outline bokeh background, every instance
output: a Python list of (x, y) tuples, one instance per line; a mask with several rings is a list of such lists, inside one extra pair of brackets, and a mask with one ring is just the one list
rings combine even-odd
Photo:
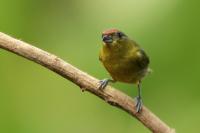
[[(181, 133), (197, 133), (200, 129), (199, 103), (200, 99), (200, 87), (199, 83), (200, 69), (200, 54), (199, 50), (200, 46), (200, 5), (198, 1), (180, 0), (169, 0), (165, 1), (155, 0), (124, 0), (122, 1), (110, 0), (5, 0), (0, 0), (0, 31), (30, 43), (38, 47), (53, 53), (82, 70), (100, 79), (110, 77), (98, 60), (99, 49), (101, 48), (101, 32), (108, 28), (117, 28), (123, 31), (129, 36), (135, 40), (143, 47), (150, 57), (153, 73), (143, 80), (142, 88), (143, 102), (149, 108), (164, 121)], [(110, 106), (98, 98), (88, 93), (82, 93), (79, 88), (75, 85), (54, 73), (32, 62), (4, 50), (0, 49), (0, 132), (3, 133), (131, 133), (135, 132), (140, 133), (151, 133), (142, 124), (121, 110)], [(117, 83), (112, 85), (134, 98), (137, 94), (136, 86), (122, 83)]]

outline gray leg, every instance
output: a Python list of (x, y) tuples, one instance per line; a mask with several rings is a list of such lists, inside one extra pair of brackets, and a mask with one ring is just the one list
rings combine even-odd
[(138, 96), (135, 98), (136, 102), (136, 111), (137, 113), (141, 111), (142, 107), (142, 103), (141, 90), (141, 81), (139, 81), (138, 88)]
[(114, 84), (115, 80), (109, 79), (102, 79), (104, 80), (100, 80), (100, 84), (99, 89), (103, 89), (107, 86), (109, 82), (113, 82)]

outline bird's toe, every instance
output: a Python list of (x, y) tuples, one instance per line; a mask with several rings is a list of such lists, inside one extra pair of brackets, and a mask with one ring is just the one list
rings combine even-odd
[(104, 79), (99, 81), (100, 84), (99, 89), (104, 89), (107, 85), (109, 81), (108, 79)]
[(141, 111), (142, 107), (142, 101), (141, 97), (138, 96), (135, 98), (136, 102), (136, 106), (135, 104), (136, 110), (136, 112), (139, 113)]

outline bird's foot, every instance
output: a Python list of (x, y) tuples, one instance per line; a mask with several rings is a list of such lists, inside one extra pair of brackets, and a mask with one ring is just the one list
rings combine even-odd
[(109, 79), (102, 79), (104, 80), (100, 80), (99, 84), (100, 83), (99, 89), (103, 89), (107, 86), (109, 81), (111, 80)]
[(139, 113), (141, 111), (142, 107), (142, 98), (139, 96), (138, 95), (135, 99), (136, 103), (135, 108), (136, 106), (136, 112)]

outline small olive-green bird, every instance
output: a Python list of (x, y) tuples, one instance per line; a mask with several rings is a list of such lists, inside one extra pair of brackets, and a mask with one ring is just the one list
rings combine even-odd
[(142, 108), (141, 87), (141, 81), (150, 71), (149, 66), (148, 68), (149, 62), (149, 58), (144, 51), (136, 42), (132, 40), (126, 35), (122, 32), (116, 29), (108, 29), (102, 33), (103, 46), (101, 50), (100, 51), (99, 59), (103, 64), (106, 69), (109, 73), (111, 75), (112, 79), (104, 79), (100, 81), (100, 87), (98, 88), (102, 89), (105, 88), (109, 81), (110, 82), (114, 82), (118, 81), (121, 82), (137, 84), (138, 88), (138, 95), (136, 98), (136, 112), (140, 112)]

